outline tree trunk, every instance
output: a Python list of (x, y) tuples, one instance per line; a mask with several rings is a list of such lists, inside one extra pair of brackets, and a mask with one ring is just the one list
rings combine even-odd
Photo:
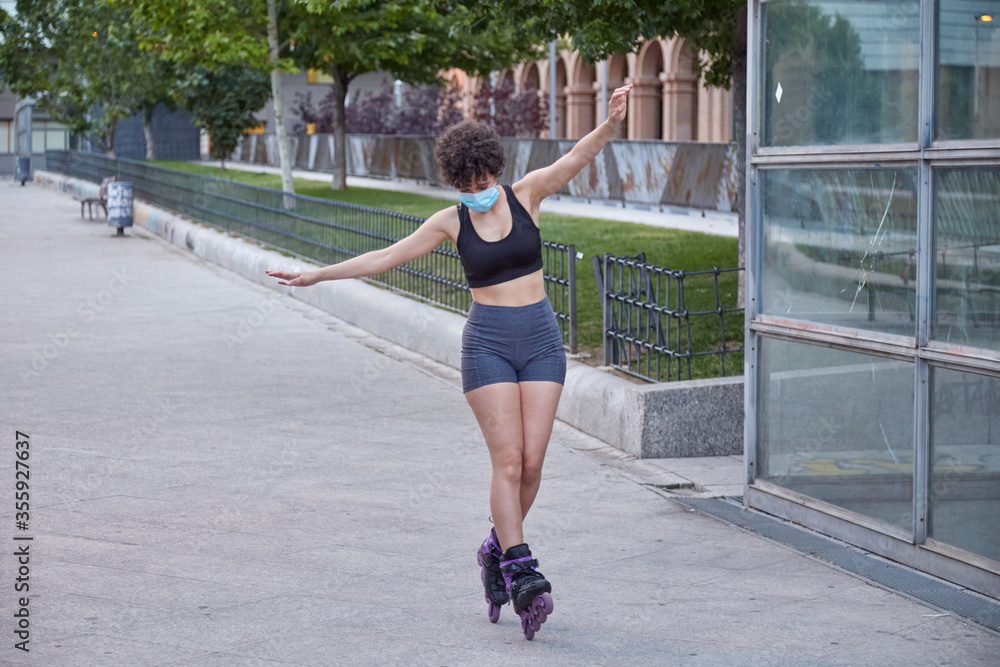
[(146, 159), (153, 162), (157, 159), (156, 155), (155, 138), (153, 130), (152, 120), (154, 108), (144, 109), (144, 124), (143, 124), (146, 147)]
[(275, 130), (277, 139), (283, 191), (287, 193), (294, 193), (290, 152), (287, 130), (284, 120), (284, 106), (281, 83), (281, 72), (277, 64), (279, 57), (279, 48), (277, 26), (277, 15), (276, 0), (267, 0), (268, 19), (267, 34), (269, 49), (273, 67), (271, 71), (272, 94), (275, 123)]
[(117, 121), (113, 119), (105, 135), (106, 143), (106, 157), (115, 158), (114, 143), (115, 128)]
[[(746, 231), (745, 227), (746, 217), (746, 196), (747, 118), (746, 111), (747, 81), (747, 12), (746, 7), (736, 10), (733, 19), (733, 38), (731, 50), (733, 77), (732, 87), (735, 141), (737, 145), (736, 158), (738, 230), (739, 230), (738, 255), (739, 266), (745, 267)], [(746, 282), (745, 271), (740, 271), (738, 283), (738, 307), (745, 307), (745, 286)]]
[(333, 81), (333, 117), (334, 151), (332, 162), (332, 169), (331, 188), (335, 190), (343, 190), (347, 189), (346, 180), (346, 135), (345, 120), (346, 116), (345, 103), (347, 90), (350, 79), (336, 63), (331, 66), (331, 73)]

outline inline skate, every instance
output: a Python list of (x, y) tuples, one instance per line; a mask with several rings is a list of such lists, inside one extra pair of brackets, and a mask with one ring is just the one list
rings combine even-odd
[(500, 563), (500, 567), (507, 591), (515, 611), (519, 615), (525, 638), (531, 640), (553, 610), (554, 606), (551, 594), (551, 585), (537, 569), (538, 563), (532, 556), (527, 543), (510, 547), (503, 553)]

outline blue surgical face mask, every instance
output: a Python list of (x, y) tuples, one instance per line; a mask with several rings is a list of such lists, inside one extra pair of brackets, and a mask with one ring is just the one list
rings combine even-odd
[(498, 189), (496, 185), (481, 192), (472, 194), (466, 193), (459, 193), (458, 198), (460, 202), (464, 204), (470, 209), (477, 212), (486, 212), (493, 206), (499, 195)]

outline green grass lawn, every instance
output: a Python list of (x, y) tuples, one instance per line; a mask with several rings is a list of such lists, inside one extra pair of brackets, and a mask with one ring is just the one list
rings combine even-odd
[[(542, 237), (549, 241), (575, 245), (585, 256), (577, 265), (578, 338), (581, 351), (601, 357), (601, 307), (592, 266), (592, 256), (603, 254), (628, 255), (644, 252), (648, 262), (678, 270), (693, 271), (737, 266), (737, 239), (616, 221), (571, 217), (542, 213), (540, 220)], [(295, 179), (296, 193), (385, 209), (422, 217), (426, 217), (452, 204), (445, 200), (407, 192), (362, 188), (350, 188), (344, 191), (331, 190), (324, 174), (317, 174), (317, 180)], [(229, 169), (223, 174), (219, 168), (192, 162), (158, 160), (157, 165), (192, 173), (207, 175), (263, 187), (280, 189), (280, 175)], [(710, 277), (702, 279), (690, 278), (685, 281), (685, 292), (689, 311), (714, 309), (714, 286)], [(693, 349), (697, 351), (720, 348), (719, 319), (711, 316), (692, 321)], [(741, 314), (726, 317), (727, 348), (743, 344), (743, 320)], [(720, 294), (724, 307), (734, 307), (737, 287), (736, 273), (720, 279)], [(717, 358), (698, 360), (693, 371), (694, 377), (714, 377), (719, 375)], [(730, 355), (727, 360), (727, 374), (742, 374), (742, 355)]]

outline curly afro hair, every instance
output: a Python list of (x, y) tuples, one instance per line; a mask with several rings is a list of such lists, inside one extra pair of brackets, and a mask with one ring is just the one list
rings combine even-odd
[(436, 141), (434, 154), (442, 182), (458, 189), (472, 187), (475, 179), (490, 176), (499, 177), (504, 168), (505, 160), (502, 142), (495, 129), (486, 124), (470, 120), (464, 120), (448, 128)]

